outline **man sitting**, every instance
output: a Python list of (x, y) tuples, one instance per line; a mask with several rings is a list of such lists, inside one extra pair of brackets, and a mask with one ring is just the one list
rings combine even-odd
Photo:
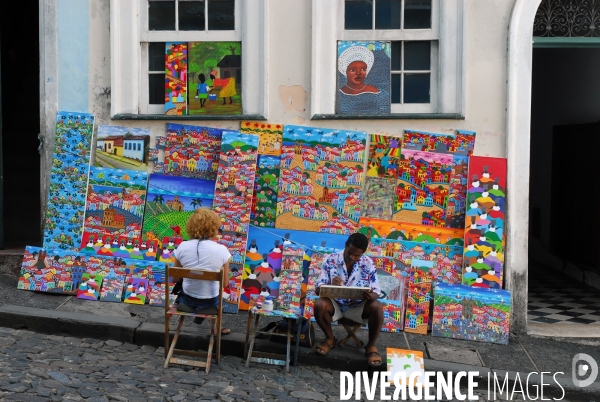
[(382, 304), (377, 300), (381, 293), (380, 287), (374, 264), (371, 258), (364, 255), (368, 245), (368, 238), (360, 233), (354, 233), (347, 240), (343, 251), (329, 255), (323, 263), (320, 275), (316, 283), (316, 292), (318, 296), (321, 285), (330, 285), (350, 287), (367, 287), (371, 290), (363, 292), (363, 300), (319, 298), (315, 300), (314, 309), (314, 317), (325, 334), (325, 339), (315, 347), (315, 353), (325, 355), (337, 344), (332, 331), (331, 323), (343, 317), (354, 322), (368, 324), (369, 338), (366, 347), (366, 355), (369, 365), (378, 366), (383, 362), (375, 343), (380, 333), (383, 322), (383, 315)]

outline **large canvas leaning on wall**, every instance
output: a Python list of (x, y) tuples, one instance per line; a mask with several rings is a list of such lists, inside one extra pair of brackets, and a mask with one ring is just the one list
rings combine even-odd
[(366, 143), (366, 133), (362, 132), (286, 125), (284, 129), (278, 194), (276, 228), (350, 235), (355, 231), (361, 212), (361, 190), (364, 180), (364, 163)]
[(373, 115), (386, 114), (390, 113), (391, 98), (390, 97), (391, 65), (390, 61), (391, 43), (384, 41), (367, 42), (345, 41), (339, 41), (337, 52), (338, 61), (337, 84), (337, 103), (336, 108), (338, 114), (350, 115), (350, 114)]
[(210, 114), (233, 115), (242, 113), (242, 98), (241, 89), (242, 71), (241, 42), (188, 42), (188, 59), (189, 63), (188, 80), (188, 114), (195, 115)]
[(94, 119), (93, 115), (82, 113), (75, 113), (58, 111), (56, 121), (56, 127), (55, 146), (52, 157), (47, 208), (45, 218), (43, 242), (44, 247), (65, 250), (76, 250), (82, 233), (86, 194), (86, 187), (90, 162), (91, 147)]
[(146, 172), (148, 168), (148, 161), (150, 137), (150, 130), (117, 126), (99, 125), (96, 138), (94, 166), (132, 170), (136, 170)]

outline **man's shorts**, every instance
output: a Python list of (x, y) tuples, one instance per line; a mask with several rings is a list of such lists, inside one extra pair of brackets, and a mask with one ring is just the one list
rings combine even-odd
[(334, 314), (332, 318), (332, 322), (338, 321), (339, 319), (343, 317), (347, 319), (360, 324), (361, 323), (366, 325), (368, 323), (368, 319), (363, 319), (362, 316), (366, 300), (363, 300), (359, 305), (355, 307), (341, 306), (333, 299), (329, 298), (334, 308)]

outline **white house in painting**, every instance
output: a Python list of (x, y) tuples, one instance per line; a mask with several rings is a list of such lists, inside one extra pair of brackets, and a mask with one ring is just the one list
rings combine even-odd
[[(272, 123), (355, 130), (401, 137), (405, 129), (447, 134), (466, 129), (477, 133), (474, 155), (508, 158), (506, 250), (504, 286), (512, 292), (511, 330), (522, 334), (528, 327), (528, 277), (534, 278), (534, 266), (542, 266), (546, 275), (553, 275), (553, 266), (592, 285), (597, 268), (556, 256), (551, 245), (559, 234), (553, 232), (553, 192), (562, 186), (550, 186), (560, 164), (551, 165), (557, 146), (552, 148), (553, 126), (597, 122), (600, 59), (598, 29), (586, 23), (553, 28), (552, 19), (570, 12), (565, 5), (570, 0), (400, 0), (394, 1), (300, 0), (174, 0), (170, 3), (145, 0), (39, 0), (39, 67), (39, 106), (39, 130), (33, 126), (28, 146), (35, 158), (41, 132), (41, 180), (36, 171), (26, 178), (34, 189), (40, 183), (39, 223), (43, 223), (53, 147), (56, 111), (92, 112), (96, 124), (150, 129), (150, 144), (134, 136), (124, 140), (123, 156), (139, 159), (146, 146), (155, 147), (156, 137), (166, 135), (166, 122), (239, 129), (241, 120), (263, 120)], [(338, 86), (338, 41), (390, 42), (390, 113), (344, 115), (336, 114)], [(190, 55), (186, 65), (175, 63), (169, 66), (177, 78), (166, 81), (170, 93), (186, 93), (197, 114), (186, 113), (184, 104), (178, 106), (180, 115), (165, 115), (165, 59), (166, 43), (231, 42), (241, 43), (241, 55), (230, 45), (218, 57), (202, 59)], [(23, 104), (34, 105), (30, 98), (17, 102), (12, 95), (36, 92), (14, 88), (2, 98), (14, 100), (2, 104), (5, 136), (25, 118), (19, 112)], [(205, 105), (195, 98), (201, 73), (208, 80), (211, 72), (217, 73)], [(18, 59), (3, 58), (1, 74), (22, 76)], [(22, 55), (18, 38), (2, 30), (2, 46)], [(13, 172), (7, 171), (4, 194), (21, 192), (18, 180), (9, 180)], [(5, 202), (5, 217), (22, 216), (18, 203)], [(16, 236), (16, 226), (32, 228), (35, 224), (6, 224), (7, 236)], [(15, 15), (26, 12), (5, 3), (0, 12)], [(20, 149), (4, 159), (4, 166), (19, 162)], [(171, 58), (181, 61), (181, 46)], [(600, 7), (600, 0), (589, 0), (590, 4)], [(582, 149), (592, 149), (585, 138)], [(105, 149), (108, 143), (99, 142), (96, 146)], [(188, 88), (180, 85), (187, 76)], [(586, 14), (585, 4), (578, 12)]]

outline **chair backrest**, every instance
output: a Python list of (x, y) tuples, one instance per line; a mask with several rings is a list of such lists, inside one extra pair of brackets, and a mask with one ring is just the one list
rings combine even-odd
[[(219, 311), (222, 307), (223, 289), (223, 285), (225, 282), (224, 273), (225, 271), (223, 266), (218, 272), (214, 271), (209, 271), (198, 268), (176, 267), (169, 267), (167, 264), (166, 271), (166, 276), (168, 282), (169, 278), (173, 277), (206, 281), (214, 281), (218, 282), (219, 296)], [(169, 311), (170, 305), (168, 294), (169, 290), (167, 285), (166, 290), (167, 294), (165, 296), (165, 312)]]

